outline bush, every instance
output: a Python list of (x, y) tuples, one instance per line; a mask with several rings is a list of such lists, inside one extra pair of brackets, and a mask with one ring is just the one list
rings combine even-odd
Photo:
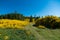
[(35, 23), (36, 27), (37, 26), (41, 25), (46, 27), (52, 29), (60, 28), (60, 19), (58, 17), (54, 16), (45, 16), (45, 17), (38, 19)]

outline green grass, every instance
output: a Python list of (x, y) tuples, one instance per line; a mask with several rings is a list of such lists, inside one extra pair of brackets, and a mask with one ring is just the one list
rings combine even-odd
[(60, 29), (51, 30), (47, 29), (37, 29), (39, 30), (35, 30), (41, 35), (42, 35), (45, 40), (60, 40)]
[(28, 35), (27, 36), (26, 30), (14, 29), (0, 29), (0, 35), (1, 33), (0, 38), (0, 40), (4, 40), (4, 36), (8, 36), (9, 38), (6, 40), (35, 40), (34, 36), (32, 34)]
[[(0, 40), (5, 40), (4, 37), (4, 36), (8, 36), (8, 39), (6, 40), (60, 40), (60, 29), (46, 29), (48, 28), (44, 29), (38, 28), (32, 26), (32, 24), (30, 24), (26, 26), (25, 29), (26, 30), (14, 29), (4, 29), (0, 28), (0, 32), (1, 36), (0, 34)], [(30, 34), (27, 34), (27, 32), (30, 32)]]

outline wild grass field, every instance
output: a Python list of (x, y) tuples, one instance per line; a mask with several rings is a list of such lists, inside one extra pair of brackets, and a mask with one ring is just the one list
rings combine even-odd
[[(15, 14), (14, 17), (11, 17), (11, 15), (10, 16), (11, 18), (9, 20), (7, 15), (7, 19), (4, 18), (4, 15), (3, 18), (1, 17), (2, 19), (0, 19), (0, 40), (60, 40), (60, 18), (56, 17), (56, 16), (48, 16), (43, 18), (36, 17), (35, 19), (34, 17), (31, 16), (31, 17), (25, 17), (24, 21), (23, 19), (17, 19), (21, 17), (18, 17)], [(16, 19), (15, 16), (16, 16)], [(12, 18), (14, 18), (12, 19)]]
[(32, 23), (31, 23), (27, 25), (26, 25), (24, 29), (23, 30), (21, 29), (13, 28), (15, 29), (11, 28), (0, 28), (0, 40), (60, 40), (60, 29), (46, 29), (48, 28), (43, 29), (37, 28), (32, 26)]

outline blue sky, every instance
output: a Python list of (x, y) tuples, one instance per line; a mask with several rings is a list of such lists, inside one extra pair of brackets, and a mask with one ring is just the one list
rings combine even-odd
[(0, 14), (4, 14), (8, 13), (16, 11), (15, 10), (20, 13), (24, 14), (26, 16), (34, 15), (39, 16), (44, 16), (49, 15), (60, 16), (60, 0), (0, 0)]

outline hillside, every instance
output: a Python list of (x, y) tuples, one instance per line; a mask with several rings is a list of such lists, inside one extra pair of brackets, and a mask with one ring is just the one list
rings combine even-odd
[[(34, 19), (32, 16), (31, 17), (24, 17), (24, 16), (22, 17), (22, 16), (20, 16), (20, 14), (7, 14), (7, 15), (5, 15), (5, 18), (4, 15), (3, 16), (0, 16), (0, 40), (60, 40), (60, 29), (58, 29), (58, 28), (54, 29), (52, 27), (55, 27), (56, 26), (56, 27), (60, 27), (60, 18), (57, 17), (54, 17), (54, 16), (48, 16), (44, 18), (35, 17)], [(52, 28), (52, 29), (47, 28), (47, 26)], [(54, 21), (55, 19), (56, 21)], [(53, 23), (51, 23), (53, 21)], [(46, 27), (45, 25), (47, 25)], [(7, 15), (9, 15), (7, 16)], [(34, 25), (36, 25), (34, 26)], [(21, 19), (20, 19), (21, 18)], [(58, 19), (57, 18), (58, 18)], [(45, 23), (45, 24), (44, 24)], [(44, 24), (44, 25), (43, 24)], [(58, 24), (59, 24), (59, 25)], [(37, 25), (37, 26), (36, 26)]]
[(56, 30), (50, 29), (46, 29), (48, 28), (42, 29), (40, 29), (32, 26), (32, 23), (31, 23), (25, 27), (24, 30), (18, 29), (1, 29), (0, 27), (0, 40), (60, 40), (60, 35), (59, 37), (60, 31), (60, 29), (54, 29)]

